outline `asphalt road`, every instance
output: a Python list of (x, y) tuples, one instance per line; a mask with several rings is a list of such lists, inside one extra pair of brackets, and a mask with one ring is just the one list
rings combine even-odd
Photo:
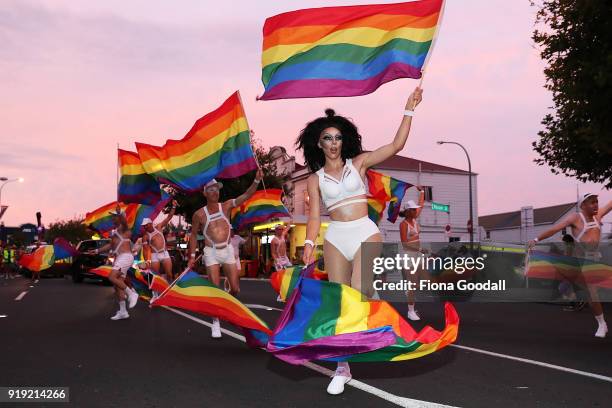
[[(152, 407), (337, 407), (434, 406), (438, 404), (469, 407), (586, 407), (609, 406), (612, 394), (612, 337), (597, 339), (592, 336), (597, 326), (589, 311), (563, 312), (560, 306), (544, 304), (456, 304), (462, 322), (457, 346), (472, 348), (449, 347), (428, 357), (397, 363), (364, 363), (351, 365), (355, 387), (348, 387), (342, 396), (329, 396), (324, 392), (329, 380), (320, 371), (333, 366), (324, 362), (310, 367), (288, 365), (260, 350), (249, 349), (238, 339), (225, 334), (222, 340), (211, 340), (207, 317), (180, 314), (161, 308), (150, 309), (144, 302), (139, 302), (128, 320), (114, 322), (108, 319), (116, 310), (112, 288), (93, 281), (77, 285), (68, 279), (45, 279), (32, 285), (25, 278), (0, 281), (0, 317), (0, 360), (0, 386), (69, 386), (70, 404), (19, 404), (14, 406)], [(282, 309), (267, 281), (243, 281), (241, 299), (246, 303)], [(434, 303), (419, 304), (422, 320), (440, 329), (442, 322), (442, 305)], [(256, 313), (273, 326), (278, 311), (257, 308)], [(608, 322), (612, 323), (612, 307), (607, 306)], [(223, 325), (230, 332), (240, 333), (234, 326)], [(398, 309), (405, 313), (405, 305), (397, 304)]]

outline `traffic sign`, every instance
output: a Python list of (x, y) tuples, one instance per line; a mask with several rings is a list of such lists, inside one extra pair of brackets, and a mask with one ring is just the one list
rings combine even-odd
[(431, 207), (433, 211), (439, 211), (449, 213), (450, 211), (450, 205), (433, 202)]

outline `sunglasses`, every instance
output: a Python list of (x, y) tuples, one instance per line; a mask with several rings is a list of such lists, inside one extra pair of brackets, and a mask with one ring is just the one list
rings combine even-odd
[(341, 134), (334, 135), (334, 136), (327, 134), (321, 138), (321, 140), (322, 142), (327, 143), (331, 143), (334, 141), (338, 141), (336, 142), (342, 141), (343, 138)]

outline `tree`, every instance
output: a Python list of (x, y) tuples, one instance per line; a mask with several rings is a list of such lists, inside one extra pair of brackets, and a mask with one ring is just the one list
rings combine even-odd
[(74, 219), (70, 220), (58, 221), (50, 224), (45, 233), (45, 242), (52, 243), (57, 237), (62, 237), (73, 244), (77, 244), (80, 241), (91, 238), (92, 232), (82, 223), (83, 219)]
[(545, 69), (546, 83), (545, 88), (552, 92), (555, 112), (547, 114), (541, 122), (545, 129), (539, 132), (539, 140), (533, 143), (533, 148), (541, 156), (534, 161), (540, 165), (549, 164), (553, 173), (575, 177), (581, 181), (604, 183), (607, 188), (612, 188), (612, 118), (610, 104), (612, 100), (612, 25), (609, 21), (612, 14), (612, 2), (608, 0), (544, 0), (537, 13), (536, 24), (544, 24), (546, 28), (534, 30), (532, 38), (541, 48), (541, 57), (548, 64)]
[[(252, 132), (251, 137), (252, 148), (258, 162), (264, 174), (263, 182), (258, 187), (259, 191), (265, 188), (282, 188), (283, 184), (286, 180), (288, 176), (279, 174), (277, 167), (269, 152), (262, 145), (260, 140), (256, 139)], [(175, 199), (178, 203), (176, 214), (184, 215), (187, 222), (190, 223), (194, 212), (205, 205), (205, 198), (201, 192), (191, 193), (186, 193), (168, 186), (165, 188)], [(255, 176), (255, 170), (237, 178), (229, 179), (217, 179), (223, 183), (223, 187), (220, 191), (220, 200), (222, 201), (236, 197), (244, 192), (252, 183)]]

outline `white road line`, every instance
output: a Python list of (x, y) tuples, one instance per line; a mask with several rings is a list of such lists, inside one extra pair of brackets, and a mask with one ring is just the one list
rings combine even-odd
[[(357, 380), (351, 379), (347, 384), (355, 388), (371, 394), (399, 406), (406, 408), (454, 408), (451, 406), (407, 398), (398, 396), (390, 393)], [(212, 324), (179, 310), (165, 306), (162, 307), (174, 313), (211, 328)], [(326, 376), (331, 376), (334, 372), (326, 368), (313, 363), (305, 363), (303, 366)], [(223, 333), (242, 342), (246, 342), (245, 337), (241, 335), (223, 328), (220, 329)]]
[(583, 371), (561, 366), (524, 358), (493, 352), (476, 348), (469, 347), (455, 344), (451, 344), (450, 347), (454, 347), (460, 349), (479, 353), (492, 356), (539, 366), (588, 377), (610, 382), (612, 382), (612, 377), (602, 375)]
[(248, 308), (257, 309), (272, 310), (281, 312), (284, 310), (282, 309), (281, 309), (265, 305), (255, 304), (245, 304)]
[(21, 292), (14, 300), (17, 301), (21, 301), (23, 298), (28, 292), (29, 291), (25, 291)]

